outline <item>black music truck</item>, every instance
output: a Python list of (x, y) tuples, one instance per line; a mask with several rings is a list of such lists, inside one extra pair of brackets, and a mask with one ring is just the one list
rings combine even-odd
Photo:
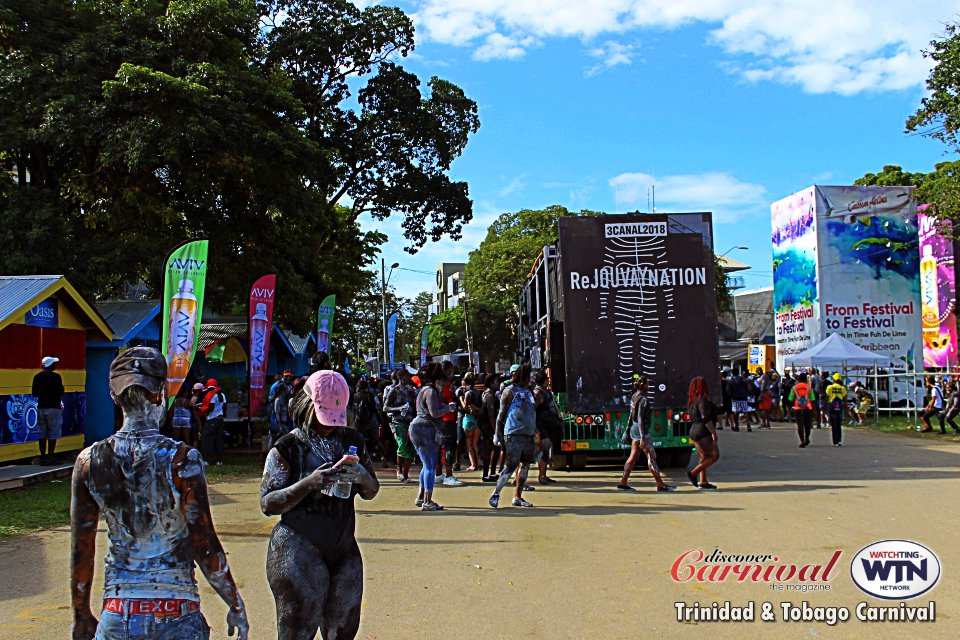
[(660, 466), (687, 466), (691, 456), (690, 423), (686, 411), (688, 386), (693, 376), (705, 376), (714, 400), (719, 401), (719, 357), (711, 213), (638, 213), (634, 214), (574, 216), (559, 219), (558, 244), (544, 248), (534, 264), (520, 294), (519, 343), (520, 353), (536, 367), (547, 369), (563, 420), (563, 436), (554, 454), (554, 468), (582, 468), (590, 459), (625, 459), (630, 446), (621, 444), (621, 436), (627, 425), (634, 375), (647, 376), (652, 410), (652, 432)]

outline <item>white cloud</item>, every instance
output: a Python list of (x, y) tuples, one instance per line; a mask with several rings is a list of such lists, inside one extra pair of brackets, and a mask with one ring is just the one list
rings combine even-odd
[(593, 48), (588, 51), (589, 55), (598, 61), (596, 64), (588, 68), (585, 73), (586, 77), (591, 77), (618, 65), (629, 65), (633, 63), (633, 59), (636, 53), (636, 47), (632, 44), (626, 44), (615, 41), (609, 40), (600, 45)]
[(757, 214), (765, 215), (769, 211), (765, 188), (761, 185), (743, 182), (728, 174), (720, 172), (656, 177), (643, 173), (624, 173), (611, 178), (607, 183), (613, 188), (619, 211), (634, 209), (646, 210), (653, 186), (657, 211), (713, 211), (716, 222), (732, 222), (742, 217)]
[(505, 198), (523, 190), (526, 186), (526, 174), (524, 173), (515, 177), (511, 180), (503, 187), (498, 191), (498, 195)]
[[(751, 81), (769, 81), (798, 85), (808, 92), (849, 94), (920, 87), (930, 67), (919, 51), (944, 30), (942, 24), (960, 14), (960, 0), (750, 0), (410, 0), (419, 33), (436, 42), (472, 48), (475, 59), (519, 58), (549, 38), (577, 38), (584, 42), (588, 53), (608, 66), (630, 63), (633, 51), (627, 48), (617, 51), (611, 44), (641, 30), (667, 30), (699, 22), (712, 28), (708, 41), (725, 53), (725, 67)], [(588, 74), (606, 68), (598, 64), (588, 68)]]

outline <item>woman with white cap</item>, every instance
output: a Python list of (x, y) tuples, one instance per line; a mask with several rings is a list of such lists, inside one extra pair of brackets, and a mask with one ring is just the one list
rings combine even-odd
[(379, 486), (361, 434), (346, 427), (346, 409), (349, 402), (349, 388), (342, 375), (330, 370), (321, 370), (312, 374), (294, 400), (291, 413), (296, 428), (278, 440), (268, 455), (261, 486), (261, 508), (265, 515), (281, 515), (281, 519), (273, 529), (267, 553), (266, 574), (276, 602), (279, 640), (313, 639), (319, 630), (323, 638), (353, 638), (358, 633), (363, 582), (363, 564), (355, 534), (354, 496), (358, 494), (367, 501), (377, 495)]

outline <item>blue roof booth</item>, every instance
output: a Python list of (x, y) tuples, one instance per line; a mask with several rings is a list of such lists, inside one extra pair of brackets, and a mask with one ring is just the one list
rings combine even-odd
[(87, 376), (86, 380), (87, 402), (87, 416), (86, 445), (113, 435), (117, 422), (114, 403), (109, 392), (109, 365), (121, 350), (135, 346), (148, 346), (159, 348), (161, 336), (161, 306), (159, 300), (116, 300), (97, 302), (96, 308), (107, 321), (113, 331), (112, 339), (104, 341), (88, 341), (87, 346)]

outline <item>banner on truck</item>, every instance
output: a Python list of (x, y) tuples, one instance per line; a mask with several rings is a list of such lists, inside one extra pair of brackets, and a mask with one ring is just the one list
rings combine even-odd
[[(650, 399), (654, 406), (686, 406), (689, 381), (697, 375), (707, 375), (710, 389), (718, 389), (719, 361), (716, 322), (704, 320), (714, 317), (715, 302), (711, 215), (707, 213), (564, 217), (559, 220), (559, 246), (563, 300), (568, 307), (579, 311), (567, 316), (563, 348), (554, 350), (564, 354), (568, 408), (571, 413), (600, 411), (612, 405), (629, 405), (635, 373), (651, 379)], [(587, 341), (574, 336), (590, 336)]]
[(947, 220), (940, 224), (931, 216), (920, 213), (918, 217), (920, 256), (919, 271), (920, 275), (921, 317), (924, 368), (956, 368), (958, 364), (955, 273), (951, 222)]
[(328, 295), (321, 303), (318, 310), (317, 352), (323, 351), (329, 355), (330, 336), (332, 332), (334, 320), (336, 295)]
[(196, 240), (186, 242), (176, 247), (168, 254), (163, 268), (162, 351), (168, 363), (167, 382), (167, 404), (172, 403), (188, 375), (197, 349), (197, 341), (201, 319), (208, 262), (208, 240)]
[(894, 368), (914, 370), (921, 352), (920, 311), (920, 258), (916, 209), (912, 196), (912, 187), (884, 187), (868, 186), (838, 187), (816, 186), (817, 239), (820, 287), (820, 339), (836, 332), (864, 349), (890, 357)]
[(815, 187), (811, 187), (771, 204), (771, 210), (774, 288), (774, 305), (777, 369), (783, 371), (785, 358), (808, 349), (818, 341), (818, 286), (816, 262)]
[(257, 416), (262, 408), (269, 356), (270, 338), (272, 331), (272, 323), (276, 286), (276, 274), (264, 275), (255, 282), (250, 289), (248, 312), (248, 334), (249, 338), (248, 371), (249, 376), (248, 397), (249, 417)]

